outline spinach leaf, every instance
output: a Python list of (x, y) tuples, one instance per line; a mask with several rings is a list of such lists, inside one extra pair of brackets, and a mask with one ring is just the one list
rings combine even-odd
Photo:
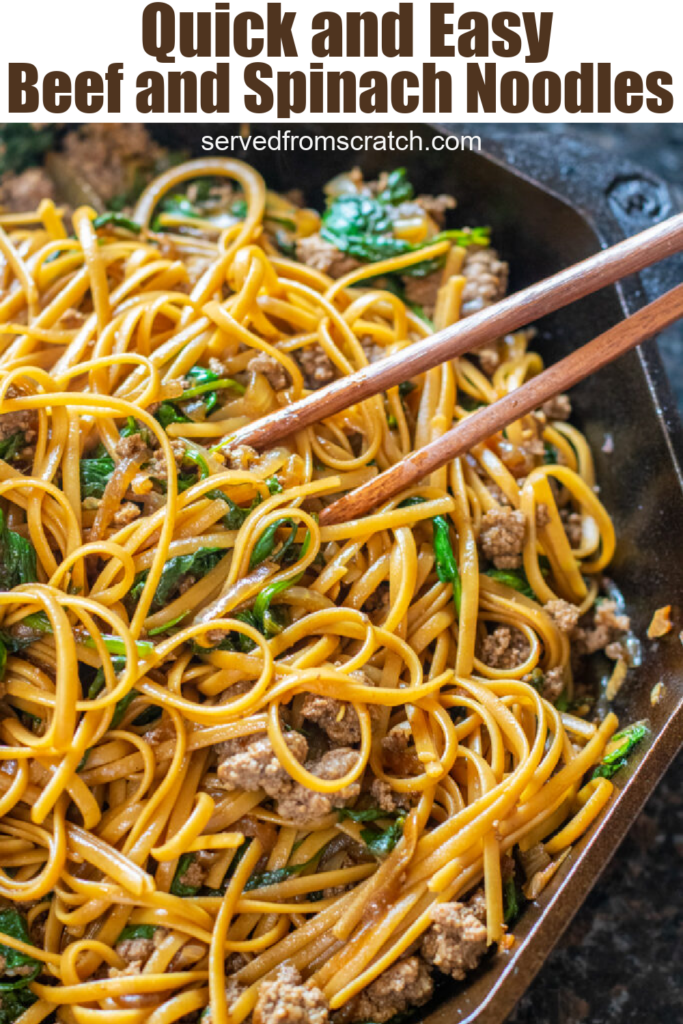
[(244, 892), (259, 888), (275, 885), (291, 877), (300, 873), (308, 868), (316, 866), (322, 855), (323, 850), (321, 849), (314, 856), (304, 863), (288, 866), (252, 876), (246, 881), (244, 888)]
[(398, 168), (391, 172), (388, 176), (385, 188), (379, 193), (378, 198), (381, 202), (397, 205), (403, 202), (410, 201), (414, 196), (414, 190), (412, 185), (407, 179), (407, 170), (404, 168)]
[(637, 722), (622, 730), (613, 737), (612, 743), (617, 743), (616, 748), (604, 756), (601, 762), (592, 773), (591, 779), (603, 777), (609, 779), (627, 764), (630, 753), (647, 735), (649, 731), (647, 725), (643, 722)]
[(23, 430), (18, 432), (5, 438), (0, 441), (0, 459), (10, 463), (25, 446), (25, 436)]
[(240, 394), (244, 394), (245, 386), (231, 378), (222, 378), (216, 373), (208, 368), (197, 365), (187, 371), (186, 378), (193, 382), (193, 386), (186, 389), (181, 396), (175, 399), (169, 399), (162, 402), (155, 415), (158, 420), (165, 429), (170, 423), (190, 421), (183, 411), (181, 403), (194, 398), (203, 397), (206, 415), (214, 411), (218, 403), (218, 390), (230, 388)]
[[(41, 611), (29, 615), (22, 619), (20, 625), (25, 629), (30, 629), (33, 635), (26, 636), (22, 634), (15, 639), (6, 631), (1, 631), (0, 636), (5, 643), (9, 642), (12, 646), (8, 646), (8, 650), (17, 651), (29, 646), (43, 635), (53, 635), (52, 626), (46, 614)], [(122, 639), (108, 634), (101, 634), (104, 645), (109, 653), (122, 656), (126, 655), (126, 648)], [(97, 649), (95, 641), (91, 636), (77, 631), (75, 638), (77, 642), (93, 650)], [(154, 645), (147, 641), (136, 641), (135, 644), (138, 654), (144, 657), (152, 653), (154, 649)]]
[(190, 419), (169, 400), (165, 400), (160, 405), (154, 415), (161, 426), (165, 429), (172, 423), (184, 423), (191, 422)]
[(437, 576), (441, 582), (451, 582), (453, 587), (453, 596), (458, 616), (460, 615), (462, 592), (461, 578), (451, 543), (449, 522), (445, 516), (439, 515), (432, 518), (434, 534), (433, 541), (436, 558), (436, 568)]
[(37, 582), (37, 563), (36, 552), (31, 542), (6, 526), (4, 514), (0, 508), (0, 591), (8, 591), (19, 585)]
[(101, 498), (110, 479), (115, 469), (115, 462), (109, 455), (96, 458), (80, 459), (80, 482), (82, 498), (90, 497)]
[(135, 234), (140, 234), (141, 230), (141, 226), (130, 218), (119, 212), (113, 210), (109, 210), (96, 218), (93, 222), (93, 226), (96, 230), (102, 228), (110, 226), (124, 229)]
[[(4, 993), (11, 990), (24, 988), (39, 975), (42, 969), (41, 963), (33, 957), (0, 943), (0, 955), (5, 963), (2, 978), (0, 982), (0, 998), (4, 1003)], [(16, 910), (12, 908), (0, 909), (0, 933), (29, 944), (32, 943), (24, 917)], [(19, 968), (28, 968), (26, 973), (17, 974)]]
[[(451, 582), (453, 586), (453, 598), (458, 616), (460, 615), (462, 595), (462, 585), (459, 570), (450, 539), (450, 526), (447, 518), (442, 515), (437, 515), (432, 520), (434, 534), (433, 543), (435, 552), (437, 576), (441, 582)], [(409, 507), (424, 503), (425, 499), (418, 495), (401, 502), (399, 507)]]
[(381, 859), (387, 856), (394, 848), (402, 836), (405, 817), (401, 816), (385, 830), (369, 829), (365, 829), (361, 830), (361, 837), (370, 852), (375, 856)]
[(168, 622), (162, 625), (148, 631), (148, 636), (154, 636), (161, 635), (171, 630), (188, 616), (189, 611), (185, 611)]
[(28, 988), (20, 988), (22, 989), (11, 991), (3, 991), (0, 1001), (0, 1024), (14, 1024), (37, 999)]
[(500, 570), (491, 568), (487, 570), (485, 574), (496, 581), (513, 589), (533, 600), (537, 600), (536, 595), (527, 579), (526, 574), (523, 569), (515, 570)]
[(229, 388), (240, 394), (244, 394), (246, 389), (241, 383), (231, 378), (222, 378), (211, 370), (196, 365), (187, 373), (187, 377), (196, 381), (195, 385), (185, 390), (182, 396), (175, 401), (184, 401), (205, 395), (204, 402), (207, 416), (213, 412), (218, 403), (218, 390)]
[(254, 568), (270, 557), (277, 543), (277, 533), (280, 527), (284, 526), (288, 526), (292, 528), (292, 532), (282, 546), (279, 552), (280, 556), (286, 551), (293, 541), (296, 534), (297, 527), (291, 520), (283, 519), (279, 519), (270, 524), (262, 533), (256, 543), (253, 549), (250, 560), (250, 569)]
[(268, 488), (270, 494), (273, 495), (277, 493), (281, 493), (283, 490), (283, 488), (276, 476), (270, 476), (266, 481)]
[(11, 172), (18, 174), (30, 167), (41, 163), (45, 153), (53, 147), (55, 139), (55, 131), (52, 125), (37, 129), (28, 123), (4, 123), (0, 129), (0, 174)]
[(422, 306), (413, 302), (408, 302), (407, 305), (409, 309), (433, 331), (435, 329), (433, 320), (426, 314)]
[[(259, 628), (267, 638), (279, 634), (282, 630), (282, 626), (270, 610), (270, 605), (275, 596), (300, 582), (304, 574), (304, 570), (290, 579), (282, 579), (267, 585), (258, 595), (254, 603), (253, 612)], [(307, 531), (304, 541), (301, 547), (300, 557), (304, 557), (307, 552), (310, 542), (310, 531)], [(296, 534), (296, 525), (291, 533), (278, 557), (282, 558), (286, 546)]]
[(188, 871), (194, 861), (195, 853), (186, 853), (181, 856), (179, 860), (170, 890), (171, 894), (181, 897), (191, 897), (197, 895), (201, 887), (201, 884), (196, 886), (187, 885), (180, 880)]
[(503, 883), (504, 924), (509, 924), (516, 920), (521, 911), (521, 898), (514, 877)]
[(244, 857), (252, 841), (251, 837), (247, 837), (239, 848), (238, 847), (230, 863), (220, 888), (215, 890), (204, 886), (201, 892), (203, 896), (218, 898), (224, 897), (230, 880), (233, 876), (237, 867)]
[(128, 940), (135, 939), (152, 939), (156, 930), (156, 926), (143, 924), (126, 926), (118, 937), (115, 944)]
[[(449, 240), (461, 246), (476, 244), (488, 245), (490, 240), (489, 228), (475, 228), (470, 231), (456, 230), (445, 231), (421, 243), (411, 243), (393, 235), (393, 221), (387, 207), (412, 196), (412, 188), (405, 178), (405, 171), (399, 170), (390, 175), (387, 188), (376, 197), (356, 195), (341, 195), (332, 200), (322, 218), (321, 237), (341, 251), (363, 262), (374, 262), (392, 257), (414, 252), (440, 241)], [(423, 261), (404, 269), (401, 273), (408, 276), (425, 277), (444, 265), (444, 256)]]
[(248, 206), (247, 201), (243, 198), (235, 200), (230, 207), (230, 213), (234, 216), (240, 219), (244, 219), (246, 217), (248, 210)]
[[(225, 554), (224, 549), (214, 548), (201, 548), (194, 552), (184, 555), (176, 556), (165, 563), (151, 606), (150, 611), (154, 612), (168, 604), (182, 583), (188, 575), (201, 579), (209, 573), (220, 561)], [(129, 602), (134, 605), (138, 602), (150, 570), (145, 570), (137, 575), (128, 596)]]
[(349, 820), (356, 822), (372, 822), (381, 819), (391, 819), (399, 816), (397, 812), (388, 812), (380, 808), (373, 807), (364, 809), (342, 808), (338, 808), (337, 813), (340, 821)]

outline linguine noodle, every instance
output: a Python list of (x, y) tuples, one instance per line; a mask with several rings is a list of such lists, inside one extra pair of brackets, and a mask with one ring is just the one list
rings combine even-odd
[[(0, 724), (0, 896), (25, 914), (31, 941), (7, 933), (2, 945), (37, 962), (21, 1024), (37, 1024), (53, 1012), (68, 1024), (168, 1024), (209, 1011), (212, 1024), (270, 1019), (257, 1003), (265, 981), (290, 964), (342, 1019), (361, 1020), (358, 996), (425, 938), (437, 905), (465, 899), (483, 882), (487, 946), (510, 944), (505, 904), (512, 850), (541, 852), (547, 878), (609, 800), (612, 782), (586, 774), (601, 760), (618, 723), (612, 714), (594, 723), (575, 713), (570, 635), (551, 613), (559, 600), (588, 615), (615, 547), (614, 528), (596, 493), (591, 451), (578, 429), (561, 420), (529, 416), (361, 520), (320, 528), (317, 511), (437, 436), (479, 404), (493, 402), (543, 367), (523, 331), (500, 342), (503, 358), (490, 376), (469, 356), (435, 368), (406, 388), (368, 399), (260, 454), (225, 443), (240, 427), (307, 392), (304, 352), (321, 352), (340, 376), (366, 364), (370, 346), (389, 354), (429, 334), (433, 328), (381, 280), (429, 259), (444, 267), (433, 326), (440, 330), (461, 316), (464, 248), (446, 238), (376, 263), (361, 263), (336, 280), (280, 251), (263, 225), (269, 196), (257, 171), (232, 159), (202, 159), (170, 169), (149, 185), (132, 214), (139, 231), (114, 223), (98, 227), (94, 209), (78, 208), (70, 238), (62, 210), (48, 199), (26, 218), (0, 215), (0, 420), (21, 425), (25, 442), (16, 456), (0, 458), (0, 505), (8, 546), (36, 552), (33, 578), (14, 579), (0, 593), (0, 634), (6, 654)], [(227, 225), (155, 214), (165, 196), (203, 178), (230, 181), (244, 199), (244, 215)], [(522, 567), (487, 573), (479, 542), (490, 512), (523, 516)], [(255, 743), (268, 751), (280, 791), (226, 774), (225, 764)], [(502, 664), (486, 656), (486, 638), (514, 636), (522, 658)], [(356, 727), (338, 770), (320, 771), (336, 748), (329, 736), (346, 721)], [(148, 944), (136, 970), (122, 948), (123, 932)], [(278, 389), (250, 363), (267, 356), (287, 385)], [(335, 719), (328, 730), (304, 714), (313, 697)], [(439, 542), (455, 555), (449, 576), (439, 559)], [(527, 460), (531, 442), (553, 458)], [(566, 529), (571, 514), (581, 535), (572, 545)], [(221, 363), (207, 384), (196, 372)], [(562, 680), (555, 695), (543, 690), (549, 678)], [(95, 497), (94, 471), (107, 478)]]

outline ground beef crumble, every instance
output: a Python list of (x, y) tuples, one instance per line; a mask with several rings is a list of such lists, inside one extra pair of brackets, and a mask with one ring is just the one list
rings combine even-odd
[(505, 626), (500, 626), (484, 638), (479, 655), (480, 660), (492, 668), (501, 669), (514, 669), (525, 661), (529, 655), (529, 645), (527, 639), (519, 630)]
[[(308, 822), (325, 815), (356, 798), (360, 792), (360, 783), (356, 782), (338, 792), (328, 794), (315, 792), (294, 781), (279, 762), (267, 736), (259, 734), (218, 744), (219, 765), (217, 770), (218, 778), (227, 790), (239, 789), (252, 792), (262, 788), (277, 804), (277, 813), (289, 820)], [(312, 774), (324, 779), (341, 778), (349, 772), (356, 762), (357, 752), (349, 748), (341, 747), (323, 754), (319, 759), (305, 763), (305, 768)], [(308, 751), (308, 742), (300, 733), (292, 731), (285, 734), (285, 742), (295, 758), (302, 763)]]
[(604, 599), (595, 604), (592, 614), (592, 620), (588, 618), (574, 629), (571, 637), (573, 652), (579, 655), (588, 655), (600, 650), (606, 650), (608, 656), (618, 657), (620, 652), (608, 649), (620, 636), (629, 631), (630, 627), (630, 620), (628, 616), (617, 613), (617, 605), (615, 601)]
[(432, 317), (435, 310), (439, 289), (442, 283), (443, 271), (439, 269), (423, 277), (419, 277), (407, 275), (402, 278), (406, 302), (420, 306), (428, 317)]
[(0, 206), (10, 213), (23, 213), (35, 211), (43, 199), (56, 199), (55, 185), (47, 172), (41, 168), (33, 167), (17, 175), (12, 172), (3, 175), (0, 181)]
[(576, 548), (580, 547), (582, 542), (582, 518), (581, 514), (567, 509), (560, 509), (560, 517), (571, 548)]
[(296, 350), (293, 354), (303, 373), (306, 386), (309, 390), (315, 390), (324, 386), (335, 379), (336, 373), (334, 365), (320, 344), (316, 342)]
[(351, 1019), (356, 1022), (364, 1022), (371, 1021), (375, 1024), (382, 1024), (398, 1014), (406, 1012), (409, 1008), (423, 1006), (432, 996), (434, 987), (428, 967), (418, 956), (412, 956), (394, 964), (385, 971), (360, 994), (353, 1003)]
[(341, 252), (333, 245), (316, 233), (307, 237), (298, 239), (296, 243), (296, 257), (298, 261), (316, 270), (323, 272), (336, 279), (341, 277), (360, 266), (357, 260)]
[(432, 907), (431, 916), (433, 923), (426, 933), (422, 941), (421, 952), (426, 961), (458, 981), (463, 980), (468, 972), (476, 967), (486, 951), (485, 901), (482, 894), (477, 894), (466, 904), (458, 902), (436, 904)]
[(562, 693), (565, 687), (565, 678), (563, 666), (559, 666), (545, 672), (542, 685), (541, 694), (544, 699), (554, 703)]
[(380, 809), (389, 813), (394, 813), (398, 811), (408, 811), (411, 806), (411, 794), (405, 793), (400, 793), (393, 790), (389, 784), (380, 779), (374, 779), (371, 785), (370, 792), (373, 801)]
[(462, 316), (466, 317), (502, 299), (506, 293), (508, 280), (508, 264), (500, 260), (495, 249), (470, 246), (467, 250), (462, 272), (466, 280), (462, 295)]
[(567, 421), (571, 417), (572, 409), (571, 401), (567, 394), (559, 394), (541, 405), (542, 411), (549, 420), (556, 420)]
[(323, 730), (332, 742), (346, 746), (360, 742), (361, 737), (360, 724), (358, 717), (354, 709), (349, 703), (326, 697), (313, 694), (307, 694), (300, 711), (304, 718), (314, 722)]
[[(217, 745), (219, 763), (217, 771), (218, 777), (227, 790), (240, 789), (247, 791), (265, 790), (268, 795), (276, 799), (292, 785), (292, 780), (278, 760), (268, 737), (264, 734), (257, 734), (227, 741)], [(298, 761), (303, 762), (308, 752), (308, 744), (305, 737), (299, 733), (293, 731), (285, 734), (285, 741), (290, 751)]]
[(491, 509), (483, 516), (479, 540), (484, 554), (499, 569), (509, 569), (518, 568), (521, 564), (521, 554), (524, 542), (526, 521), (523, 512), (508, 507)]
[[(312, 791), (298, 783), (293, 783), (291, 789), (278, 799), (278, 813), (289, 821), (308, 822), (328, 814), (333, 810), (345, 806), (360, 795), (361, 786), (360, 782), (355, 782), (336, 793), (320, 793)], [(349, 748), (341, 747), (323, 754), (318, 760), (306, 763), (305, 767), (312, 774), (323, 779), (337, 779), (347, 774), (357, 762), (358, 752)]]
[(278, 392), (285, 389), (291, 385), (291, 379), (288, 373), (282, 364), (278, 362), (275, 358), (264, 352), (260, 352), (249, 362), (249, 368), (251, 371), (258, 372), (264, 375), (273, 389)]
[(550, 616), (559, 629), (565, 633), (571, 633), (574, 628), (577, 624), (579, 619), (580, 611), (578, 607), (562, 599), (556, 599), (548, 602), (544, 605), (544, 609)]
[(274, 978), (265, 980), (259, 985), (259, 993), (253, 1016), (253, 1024), (326, 1024), (329, 1020), (329, 1009), (327, 1001), (320, 989), (312, 985), (303, 984), (299, 971), (291, 965), (284, 964), (279, 969)]

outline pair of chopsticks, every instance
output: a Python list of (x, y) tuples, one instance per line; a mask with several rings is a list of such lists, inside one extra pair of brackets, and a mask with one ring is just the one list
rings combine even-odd
[[(243, 443), (261, 451), (296, 431), (515, 330), (646, 267), (683, 250), (683, 213), (678, 215), (566, 269), (376, 363), (362, 369), (240, 430), (224, 442), (228, 447)], [(519, 387), (515, 391), (460, 421), (455, 427), (325, 508), (320, 515), (320, 525), (329, 525), (358, 518), (567, 389), (683, 317), (683, 283)]]

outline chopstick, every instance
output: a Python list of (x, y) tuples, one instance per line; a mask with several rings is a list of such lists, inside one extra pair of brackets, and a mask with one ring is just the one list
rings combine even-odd
[(398, 352), (332, 383), (326, 387), (247, 426), (224, 439), (220, 446), (248, 445), (258, 450), (266, 449), (294, 432), (424, 372), (446, 361), (511, 332), (650, 265), (683, 250), (683, 212), (586, 259)]
[(378, 476), (334, 502), (320, 513), (320, 525), (325, 526), (356, 519), (475, 446), (539, 407), (546, 401), (606, 366), (623, 354), (683, 317), (683, 284), (681, 284), (589, 342), (496, 402), (468, 416), (443, 435), (408, 456)]

